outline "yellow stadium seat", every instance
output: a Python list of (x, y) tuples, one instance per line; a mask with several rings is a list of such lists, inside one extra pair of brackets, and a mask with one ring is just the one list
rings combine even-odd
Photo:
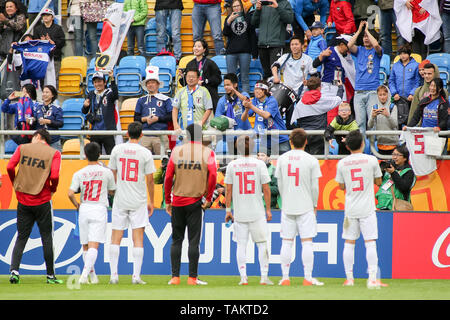
[[(411, 57), (415, 59), (415, 61), (419, 63), (419, 65), (422, 61), (422, 58), (419, 54), (413, 53), (412, 52)], [(394, 59), (393, 63), (395, 63), (400, 59), (399, 55), (397, 55)]]
[(153, 17), (155, 16), (155, 12), (154, 7), (155, 9), (156, 0), (146, 0), (148, 8), (148, 15), (149, 17)]
[(123, 101), (120, 109), (121, 113), (123, 111), (130, 111), (134, 112), (136, 105), (137, 102), (139, 98), (128, 98)]
[(61, 64), (61, 68), (59, 74), (58, 89), (58, 93), (63, 96), (72, 96), (81, 95), (83, 91), (84, 78), (86, 77), (88, 64), (87, 62), (87, 58), (82, 56), (70, 56), (62, 59)]
[[(70, 139), (64, 142), (62, 149), (62, 154), (65, 155), (79, 155), (81, 150), (80, 139), (76, 138), (74, 139)], [(84, 145), (85, 145), (90, 142), (88, 139), (84, 139)]]
[(183, 56), (180, 60), (178, 64), (178, 67), (176, 75), (176, 79), (177, 87), (178, 89), (182, 87), (179, 83), (178, 71), (181, 69), (185, 69), (188, 63), (196, 57), (193, 55), (186, 55), (188, 56)]
[(194, 1), (192, 0), (184, 0), (182, 1), (184, 9), (182, 12), (183, 15), (189, 15), (189, 17), (192, 13), (193, 8), (194, 4)]

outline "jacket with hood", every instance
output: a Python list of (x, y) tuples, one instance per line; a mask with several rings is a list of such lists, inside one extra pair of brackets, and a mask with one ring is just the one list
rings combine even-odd
[(327, 18), (327, 23), (334, 22), (337, 34), (351, 34), (356, 32), (356, 27), (351, 4), (349, 1), (332, 0), (330, 4), (330, 11), (328, 19)]
[[(372, 110), (377, 109), (385, 108), (389, 111), (389, 115), (387, 118), (385, 115), (379, 114), (375, 117), (370, 116), (367, 127), (374, 130), (384, 130), (389, 131), (398, 129), (398, 112), (397, 105), (391, 102), (391, 94), (387, 86), (383, 86), (388, 90), (388, 95), (387, 100), (385, 104), (383, 104), (378, 100), (377, 104), (371, 107), (370, 113), (372, 113)], [(394, 135), (377, 135), (376, 138), (379, 145), (393, 146), (398, 144), (398, 136)]]
[(133, 15), (134, 22), (130, 25), (135, 26), (144, 26), (146, 22), (148, 11), (148, 6), (146, 0), (125, 0), (124, 3), (124, 12), (126, 12), (130, 10), (135, 10), (134, 17)]
[(327, 140), (336, 139), (337, 143), (341, 146), (344, 146), (344, 142), (341, 140), (345, 137), (340, 135), (338, 136), (334, 136), (334, 131), (352, 131), (360, 129), (353, 115), (350, 115), (348, 119), (344, 120), (341, 116), (337, 115), (331, 122), (326, 129), (324, 133), (325, 139)]
[(258, 47), (284, 47), (286, 38), (286, 26), (294, 21), (294, 14), (291, 6), (288, 0), (279, 0), (277, 9), (269, 6), (262, 6), (261, 10), (255, 10), (252, 16), (251, 23), (255, 28), (259, 28), (258, 41)]

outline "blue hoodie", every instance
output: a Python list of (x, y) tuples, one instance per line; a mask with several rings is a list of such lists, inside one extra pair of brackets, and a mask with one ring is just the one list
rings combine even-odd
[(326, 41), (322, 35), (312, 36), (305, 52), (305, 54), (306, 54), (312, 58), (313, 60), (319, 56), (321, 52), (327, 49), (327, 45)]
[(403, 97), (407, 97), (410, 95), (414, 96), (415, 91), (420, 85), (420, 76), (418, 70), (419, 63), (414, 60), (414, 58), (411, 58), (408, 64), (405, 67), (400, 60), (394, 63), (389, 77), (389, 88), (393, 97), (396, 93)]
[(305, 22), (303, 18), (313, 15), (316, 11), (320, 12), (320, 22), (324, 25), (326, 25), (326, 21), (328, 17), (329, 13), (329, 4), (328, 0), (320, 0), (316, 3), (311, 0), (289, 0), (289, 1), (294, 12), (295, 19), (304, 31), (309, 30), (309, 26)]

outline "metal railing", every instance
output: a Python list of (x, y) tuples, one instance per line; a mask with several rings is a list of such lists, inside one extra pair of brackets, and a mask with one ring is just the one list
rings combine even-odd
[[(84, 159), (84, 139), (90, 136), (108, 135), (119, 136), (126, 136), (127, 130), (119, 130), (115, 131), (109, 130), (48, 130), (51, 135), (69, 136), (72, 137), (77, 136), (80, 141), (80, 150), (79, 154), (62, 154), (62, 159)], [(204, 136), (215, 137), (212, 141), (212, 146), (215, 150), (217, 143), (224, 136), (255, 135), (254, 130), (233, 130), (219, 131), (215, 130), (206, 130), (202, 132)], [(369, 139), (370, 145), (370, 149), (373, 155), (382, 160), (387, 160), (393, 158), (389, 155), (383, 155), (379, 154), (374, 144), (374, 139), (370, 139), (371, 136), (392, 135), (400, 136), (403, 131), (383, 131), (366, 131), (366, 135)], [(31, 135), (36, 131), (32, 130), (23, 131), (13, 130), (0, 130), (0, 158), (10, 158), (12, 154), (5, 154), (5, 135)], [(334, 155), (329, 153), (329, 145), (328, 141), (324, 139), (324, 154), (320, 155), (313, 155), (318, 159), (322, 160), (327, 159), (341, 159), (347, 155)], [(168, 135), (169, 136), (181, 134), (172, 130), (160, 130), (158, 131), (143, 131), (143, 135), (160, 136)], [(259, 137), (270, 136), (289, 135), (292, 131), (290, 130), (270, 130)], [(215, 155), (217, 159), (232, 158), (236, 158), (237, 156), (229, 153), (225, 155), (219, 153)], [(324, 135), (324, 130), (306, 130), (307, 135)], [(438, 136), (445, 137), (450, 137), (450, 131), (441, 131)], [(162, 155), (154, 155), (154, 160), (162, 159), (165, 155), (165, 150), (162, 150)], [(345, 135), (349, 131), (335, 131), (334, 135)], [(450, 155), (443, 155), (435, 158), (449, 160)], [(271, 159), (277, 159), (278, 155), (272, 151)], [(109, 155), (102, 155), (100, 159), (105, 160), (109, 159)], [(182, 130), (181, 135), (186, 134)], [(164, 149), (163, 143), (162, 148)]]

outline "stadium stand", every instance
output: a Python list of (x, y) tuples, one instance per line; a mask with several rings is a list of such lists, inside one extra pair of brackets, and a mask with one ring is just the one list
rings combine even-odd
[(435, 53), (428, 55), (427, 58), (431, 63), (436, 64), (439, 69), (441, 79), (443, 80), (445, 88), (447, 88), (447, 86), (450, 81), (450, 54), (448, 53)]
[(79, 95), (83, 93), (83, 88), (84, 80), (86, 76), (87, 72), (87, 58), (79, 56), (70, 56), (62, 59), (61, 63), (61, 67), (59, 75), (58, 94), (65, 96), (75, 96)]
[(150, 59), (149, 65), (156, 66), (159, 68), (159, 78), (163, 83), (163, 87), (159, 89), (159, 92), (164, 94), (171, 95), (174, 93), (173, 87), (176, 74), (176, 58), (172, 56), (168, 55), (162, 55), (160, 56), (156, 56)]
[(126, 56), (120, 59), (119, 65), (115, 70), (115, 75), (117, 83), (119, 95), (126, 96), (134, 96), (142, 94), (141, 82), (145, 75), (146, 61), (145, 57), (141, 56)]

